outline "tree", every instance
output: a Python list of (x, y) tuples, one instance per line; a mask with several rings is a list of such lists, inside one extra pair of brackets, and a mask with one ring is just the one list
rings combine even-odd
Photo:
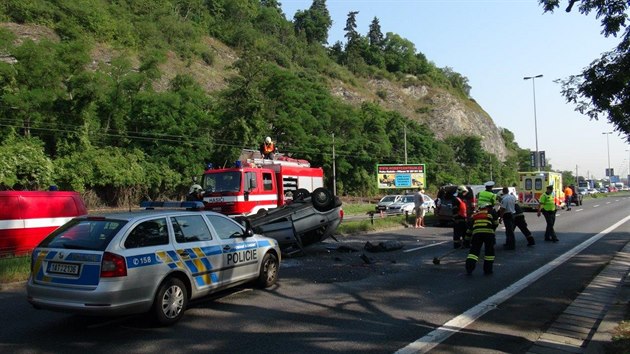
[(377, 17), (374, 17), (369, 27), (368, 36), (370, 48), (375, 47), (382, 51), (382, 47), (383, 49), (384, 36), (381, 30), (380, 22)]
[(332, 25), (332, 19), (326, 5), (326, 0), (313, 0), (311, 7), (307, 10), (301, 11), (297, 11), (294, 17), (294, 27), (297, 34), (303, 33), (309, 43), (327, 44), (328, 32)]
[[(562, 85), (561, 92), (567, 101), (576, 105), (575, 110), (586, 115), (591, 119), (598, 120), (605, 117), (615, 126), (615, 130), (625, 134), (628, 142), (630, 142), (630, 84), (630, 29), (626, 24), (630, 2), (623, 0), (611, 1), (569, 0), (566, 11), (570, 12), (575, 4), (579, 4), (578, 11), (586, 16), (592, 11), (596, 12), (596, 17), (601, 18), (602, 32), (606, 37), (611, 35), (615, 36), (623, 30), (625, 32), (621, 41), (615, 49), (605, 53), (598, 59), (593, 62), (581, 73), (559, 81)], [(560, 0), (538, 0), (546, 12), (553, 12), (560, 4)]]

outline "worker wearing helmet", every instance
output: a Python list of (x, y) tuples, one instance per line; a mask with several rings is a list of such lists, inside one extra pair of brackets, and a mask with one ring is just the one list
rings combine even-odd
[(455, 200), (453, 206), (453, 234), (454, 248), (457, 249), (462, 247), (462, 242), (465, 238), (467, 226), (467, 205), (465, 199), (468, 193), (466, 186), (460, 185), (457, 189), (455, 196)]
[(274, 158), (274, 154), (276, 151), (275, 145), (271, 138), (268, 135), (265, 139), (264, 143), (261, 145), (260, 150), (261, 154), (262, 154), (264, 159), (272, 159)]
[(484, 184), (486, 190), (479, 192), (477, 199), (478, 199), (478, 204), (485, 203), (491, 204), (492, 206), (496, 205), (497, 201), (496, 196), (492, 191), (493, 186), (494, 188), (495, 182), (493, 181), (489, 181)]
[(479, 202), (479, 210), (472, 217), (472, 227), (468, 232), (472, 235), (471, 243), (471, 247), (467, 257), (465, 267), (468, 275), (472, 274), (478, 262), (482, 244), (484, 247), (484, 261), (483, 268), (484, 274), (488, 275), (493, 273), (493, 264), (495, 257), (495, 252), (494, 248), (495, 240), (495, 231), (498, 225), (498, 217), (493, 207), (494, 205), (487, 202)]

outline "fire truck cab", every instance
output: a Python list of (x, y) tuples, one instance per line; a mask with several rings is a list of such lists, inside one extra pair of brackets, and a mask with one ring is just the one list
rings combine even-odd
[(546, 171), (541, 171), (539, 172), (519, 172), (520, 182), (520, 190), (518, 194), (518, 204), (524, 209), (538, 209), (540, 196), (545, 192), (548, 185), (553, 185), (553, 194), (556, 205), (560, 208), (564, 206), (564, 193), (562, 189), (562, 173)]
[(284, 156), (278, 156), (273, 160), (260, 158), (259, 153), (255, 151), (244, 150), (239, 160), (232, 167), (224, 168), (215, 168), (209, 167), (204, 173), (202, 184), (204, 191), (203, 201), (206, 209), (229, 215), (248, 215), (266, 211), (284, 205), (292, 199), (294, 194), (299, 190), (313, 191), (317, 188), (323, 187), (323, 169), (311, 167), (309, 161), (294, 159)]

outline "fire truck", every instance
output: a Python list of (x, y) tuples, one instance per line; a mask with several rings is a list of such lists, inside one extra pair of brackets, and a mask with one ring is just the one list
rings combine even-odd
[(553, 185), (553, 194), (556, 205), (560, 208), (564, 206), (564, 193), (562, 189), (562, 174), (557, 172), (543, 171), (537, 172), (519, 172), (520, 182), (520, 190), (518, 194), (518, 204), (524, 209), (538, 209), (540, 196), (545, 192), (548, 185)]
[(316, 188), (323, 187), (323, 169), (318, 167), (311, 167), (309, 162), (305, 160), (295, 159), (278, 154), (272, 159), (263, 159), (259, 152), (254, 150), (243, 150), (240, 157), (233, 166), (218, 168), (208, 167), (203, 176), (202, 187), (204, 189), (203, 200), (206, 209), (218, 212), (227, 215), (247, 215), (266, 212), (271, 209), (281, 207), (291, 200), (300, 192), (313, 192)]

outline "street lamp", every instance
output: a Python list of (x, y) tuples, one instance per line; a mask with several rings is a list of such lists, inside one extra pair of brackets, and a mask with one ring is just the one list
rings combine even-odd
[(536, 149), (535, 156), (534, 160), (536, 169), (538, 171), (540, 171), (539, 150), (538, 149), (537, 124), (536, 109), (536, 102), (535, 83), (535, 79), (543, 77), (543, 74), (538, 74), (540, 75), (525, 77), (522, 79), (527, 80), (531, 79), (533, 87), (534, 111), (535, 133), (535, 139)]
[(608, 168), (609, 186), (611, 182), (612, 172), (610, 168), (610, 158), (609, 139), (609, 135), (613, 133), (614, 132), (603, 132), (602, 134), (606, 135), (607, 143), (608, 162)]

